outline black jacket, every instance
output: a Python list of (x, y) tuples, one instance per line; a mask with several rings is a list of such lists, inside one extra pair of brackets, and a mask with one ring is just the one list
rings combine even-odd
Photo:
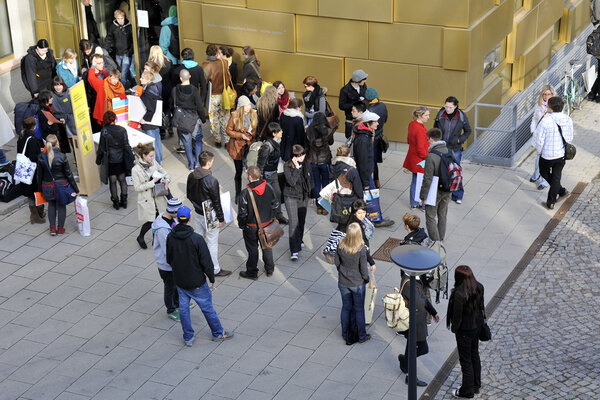
[(429, 237), (425, 231), (425, 229), (420, 227), (416, 230), (407, 234), (404, 239), (405, 242), (411, 242), (414, 244), (422, 244), (423, 241)]
[(345, 117), (346, 121), (352, 121), (351, 110), (354, 102), (361, 101), (361, 97), (364, 98), (367, 87), (366, 83), (360, 87), (359, 92), (353, 87), (350, 80), (346, 85), (341, 88), (339, 98), (339, 109), (345, 112)]
[(101, 165), (103, 160), (104, 152), (108, 151), (108, 163), (115, 164), (122, 163), (124, 159), (124, 151), (131, 151), (131, 149), (128, 141), (128, 137), (126, 129), (118, 125), (110, 125), (103, 128), (101, 134), (97, 151), (96, 164)]
[(291, 167), (289, 164), (291, 161), (284, 163), (285, 185), (283, 191), (284, 198), (288, 197), (301, 200), (310, 197), (314, 187), (314, 181), (312, 177), (311, 169), (308, 162), (305, 159), (300, 168)]
[(374, 137), (374, 142), (375, 162), (379, 163), (383, 163), (383, 148), (382, 141), (383, 129), (384, 125), (387, 121), (388, 117), (388, 112), (387, 108), (384, 103), (379, 101), (369, 105), (368, 110), (376, 114), (380, 117), (378, 121), (379, 123), (378, 127), (375, 132)]
[(237, 63), (234, 61), (233, 60), (231, 64), (228, 68), (231, 76), (232, 83), (234, 88), (236, 88), (237, 84), (237, 80), (238, 70)]
[(339, 157), (339, 156), (333, 159), (333, 167), (332, 165), (333, 177), (334, 179), (338, 179), (340, 175), (344, 175), (347, 171), (346, 179), (352, 184), (352, 190), (357, 199), (362, 199), (364, 194), (362, 183), (358, 171), (355, 167), (351, 167), (347, 162), (353, 160), (348, 157)]
[(270, 118), (271, 119), (267, 120), (259, 114), (258, 117), (258, 121), (256, 131), (259, 135), (261, 141), (265, 139), (269, 136), (267, 129), (268, 124), (271, 122), (275, 122), (280, 123), (280, 118), (279, 105), (276, 103), (269, 114)]
[[(473, 296), (469, 299), (467, 299), (454, 289), (453, 289), (448, 302), (447, 323), (453, 333), (457, 333), (459, 331), (465, 331), (477, 329), (481, 327), (484, 321), (483, 314), (484, 306), (484, 287), (479, 282), (478, 284), (477, 292), (479, 292), (477, 296)], [(468, 304), (472, 302), (476, 302), (475, 306)]]
[[(146, 108), (146, 113), (143, 118), (147, 122), (151, 121), (155, 113), (157, 105), (157, 101), (161, 99), (160, 92), (156, 84), (151, 82), (146, 85), (140, 98)], [(142, 129), (146, 130), (159, 128), (159, 126), (152, 125), (147, 123), (142, 125)]]
[(49, 48), (45, 59), (43, 59), (37, 54), (36, 49), (37, 46), (30, 46), (23, 61), (25, 70), (26, 85), (32, 96), (32, 97), (44, 89), (52, 90), (52, 80), (56, 73), (56, 67), (57, 63), (52, 50)]
[[(417, 280), (415, 285), (416, 293), (415, 306), (416, 304), (416, 331), (417, 341), (425, 341), (428, 335), (426, 318), (428, 313), (433, 316), (437, 315), (437, 311), (425, 295), (425, 289), (421, 280)], [(403, 297), (408, 301), (411, 301), (410, 296), (410, 284), (408, 281), (404, 286), (402, 293)]]
[(42, 136), (45, 140), (48, 135), (53, 134), (60, 138), (59, 128), (59, 124), (55, 123), (51, 125), (48, 124), (48, 119), (43, 111), (49, 112), (53, 115), (58, 119), (58, 118), (53, 111), (51, 111), (49, 107), (40, 105), (40, 109), (37, 114), (38, 119), (42, 132)]
[(133, 42), (132, 27), (129, 21), (126, 18), (124, 23), (121, 27), (115, 19), (110, 25), (105, 41), (105, 45), (111, 53), (121, 56), (131, 56), (133, 53)]
[(162, 82), (162, 91), (161, 95), (164, 102), (166, 102), (170, 100), (173, 87), (171, 75), (172, 63), (170, 59), (166, 57), (163, 57), (164, 62), (163, 67), (159, 70), (159, 74), (162, 79), (161, 84)]
[[(200, 91), (200, 95), (202, 104), (206, 104), (208, 87), (203, 68), (196, 63), (195, 67), (189, 68), (182, 64), (171, 70), (172, 72), (172, 86), (174, 87), (180, 84), (181, 82), (179, 74), (182, 69), (187, 69), (190, 73), (190, 84), (196, 87)], [(185, 60), (182, 62), (186, 62)]]
[[(31, 161), (37, 163), (41, 150), (43, 143), (36, 138), (34, 131), (26, 131), (23, 136), (19, 136), (17, 143), (17, 152), (22, 153), (26, 142), (28, 146), (25, 148), (24, 155)], [(38, 189), (37, 178), (37, 174), (35, 174), (31, 185), (27, 185), (21, 182), (21, 192), (25, 197), (33, 198), (34, 192)], [(30, 137), (29, 141), (26, 140)]]
[(353, 128), (354, 139), (353, 140), (353, 156), (356, 162), (356, 166), (362, 183), (363, 188), (369, 186), (370, 180), (373, 170), (373, 132), (367, 128), (365, 124), (361, 123)]
[(264, 226), (268, 225), (275, 217), (277, 208), (279, 205), (279, 201), (271, 185), (261, 179), (254, 182), (250, 182), (242, 192), (238, 204), (238, 215), (237, 219), (239, 228), (244, 229), (248, 226), (253, 227), (257, 227), (257, 221), (252, 203), (250, 197), (249, 191), (252, 190), (262, 224)]
[(197, 167), (188, 175), (186, 189), (186, 196), (192, 203), (196, 212), (201, 215), (205, 215), (202, 209), (202, 203), (207, 200), (210, 200), (216, 213), (217, 218), (220, 222), (224, 222), (224, 216), (220, 200), (220, 192), (218, 180), (212, 176), (211, 170), (199, 167)]
[(306, 131), (307, 159), (310, 163), (317, 164), (330, 164), (332, 159), (330, 147), (329, 146), (334, 144), (334, 131), (325, 126), (322, 126), (318, 128), (311, 124)]
[[(47, 164), (47, 154), (41, 154), (38, 158), (38, 165), (36, 169), (37, 180), (38, 186), (37, 191), (41, 192), (41, 186), (44, 185), (53, 183), (54, 181), (58, 182), (68, 181), (75, 192), (79, 192), (78, 187), (74, 179), (74, 177), (70, 169), (66, 156), (58, 151), (58, 148), (54, 148), (54, 158), (51, 165), (52, 174), (50, 174)], [(52, 178), (53, 175), (54, 180)]]
[[(335, 229), (341, 232), (346, 233), (348, 226), (353, 223), (358, 223), (361, 228), (362, 237), (364, 242), (366, 246), (366, 254), (369, 265), (375, 265), (375, 262), (370, 252), (370, 243), (367, 237), (366, 237), (364, 221), (359, 220), (354, 214), (350, 218), (349, 223), (344, 225), (340, 224)], [(365, 218), (369, 218), (366, 215)]]
[(280, 147), (280, 143), (278, 143), (272, 138), (265, 140), (265, 143), (260, 149), (258, 154), (257, 165), (261, 170), (263, 174), (263, 176), (265, 172), (271, 172), (276, 171), (281, 157)]
[(170, 96), (171, 100), (171, 112), (174, 113), (176, 106), (186, 110), (195, 112), (203, 123), (206, 121), (206, 117), (199, 90), (194, 85), (184, 85), (180, 84), (173, 88)]
[(178, 223), (167, 237), (166, 246), (166, 261), (172, 267), (175, 284), (183, 289), (190, 290), (200, 287), (206, 283), (206, 276), (212, 284), (215, 282), (214, 273), (214, 266), (206, 243), (202, 236), (194, 232), (193, 228), (187, 224)]
[(299, 144), (305, 147), (305, 138), (304, 121), (301, 116), (288, 116), (285, 111), (280, 118), (280, 124), (283, 131), (283, 135), (281, 143), (282, 160), (286, 161), (290, 160), (292, 147), (295, 144)]
[(454, 151), (463, 149), (463, 143), (466, 142), (472, 131), (467, 115), (461, 110), (457, 108), (454, 115), (454, 117), (451, 121), (443, 108), (442, 107), (435, 118), (434, 127), (442, 130), (442, 139), (446, 142), (448, 149)]

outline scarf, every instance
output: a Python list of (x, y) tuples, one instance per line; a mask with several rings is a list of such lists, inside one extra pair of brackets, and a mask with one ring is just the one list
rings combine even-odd
[(76, 62), (71, 64), (71, 63), (64, 62), (64, 64), (68, 70), (71, 72), (74, 77), (78, 77), (78, 69), (77, 64)]
[(278, 99), (277, 101), (280, 107), (280, 113), (288, 107), (289, 103), (289, 94), (287, 90), (286, 90), (282, 96), (278, 97)]
[(253, 56), (251, 56), (244, 60), (244, 65), (251, 63), (256, 61), (256, 58), (253, 54)]
[(232, 57), (227, 57), (226, 60), (229, 68), (229, 65), (230, 67), (233, 61)]
[(125, 89), (120, 81), (115, 85), (111, 84), (110, 79), (104, 79), (104, 88), (106, 99), (106, 104), (105, 111), (113, 111), (112, 99), (122, 97), (120, 96), (125, 95)]
[(139, 161), (138, 161), (141, 166), (146, 170), (149, 169), (152, 164), (146, 162), (140, 157)]
[(299, 117), (303, 119), (304, 122), (304, 114), (300, 111), (296, 109), (293, 109), (287, 108), (284, 112), (283, 114), (289, 117)]
[(318, 110), (319, 105), (318, 100), (322, 93), (320, 86), (316, 83), (313, 91), (306, 91), (303, 96), (305, 103), (305, 110), (309, 111), (313, 108), (315, 112), (320, 111), (324, 110)]
[(206, 60), (209, 61), (217, 61), (217, 57), (215, 56), (207, 56)]

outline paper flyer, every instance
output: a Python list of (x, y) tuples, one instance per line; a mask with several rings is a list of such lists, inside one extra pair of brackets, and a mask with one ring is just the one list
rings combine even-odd
[[(433, 175), (431, 185), (429, 190), (428, 195), (425, 201), (425, 204), (434, 206), (436, 205), (437, 195), (438, 182), (439, 178)], [(420, 192), (422, 185), (424, 174), (421, 173), (417, 173), (417, 178), (415, 192), (415, 196), (414, 200), (421, 202), (420, 196)]]

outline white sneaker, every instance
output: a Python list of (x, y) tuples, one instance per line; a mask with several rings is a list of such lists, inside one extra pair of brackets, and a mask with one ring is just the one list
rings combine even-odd
[(292, 256), (291, 254), (290, 258), (292, 261), (297, 261), (298, 259), (298, 253), (292, 253)]
[(462, 200), (459, 199), (455, 201), (457, 204), (462, 204)]

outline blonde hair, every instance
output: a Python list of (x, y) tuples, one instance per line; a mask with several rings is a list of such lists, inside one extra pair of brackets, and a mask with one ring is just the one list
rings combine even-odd
[(424, 114), (429, 111), (429, 108), (425, 106), (421, 106), (412, 111), (414, 112), (411, 114), (413, 115), (413, 119), (415, 119), (415, 120), (420, 117)]
[(144, 65), (144, 67), (146, 67), (150, 68), (151, 72), (152, 72), (155, 74), (159, 72), (160, 68), (158, 64), (153, 61), (149, 60)]
[(48, 160), (48, 164), (49, 164), (51, 168), (55, 154), (54, 153), (53, 147), (58, 146), (58, 139), (56, 135), (52, 134), (51, 134), (47, 136), (46, 141), (46, 152)]
[(339, 243), (338, 248), (343, 250), (346, 254), (355, 254), (362, 250), (365, 245), (362, 233), (362, 229), (358, 223), (355, 222), (350, 224), (347, 228), (346, 235)]
[(557, 95), (556, 91), (552, 85), (548, 84), (546, 85), (544, 85), (541, 90), (539, 95), (537, 104), (541, 106), (543, 101), (543, 93), (548, 90), (551, 91), (553, 97)]
[(420, 217), (414, 214), (410, 213), (406, 213), (402, 218), (403, 223), (406, 225), (413, 231), (419, 228), (420, 224)]
[[(240, 107), (235, 111), (231, 113), (231, 118), (233, 119), (234, 129), (239, 132), (243, 132), (245, 128), (244, 126), (245, 114), (244, 107)], [(257, 113), (255, 110), (251, 110), (250, 115), (251, 127), (255, 130), (258, 123)]]
[(336, 151), (336, 156), (339, 156), (344, 157), (348, 156), (350, 152), (350, 148), (345, 144), (343, 144), (339, 146)]
[(149, 56), (148, 61), (152, 61), (158, 65), (159, 66), (159, 70), (163, 68), (164, 64), (164, 54), (162, 50), (159, 45), (155, 45), (150, 48)]
[(66, 60), (75, 59), (77, 56), (76, 52), (72, 49), (70, 48), (66, 48), (68, 49), (65, 49), (62, 56), (64, 60)]
[(119, 9), (117, 9), (116, 11), (115, 9), (113, 16), (114, 14), (114, 18), (117, 18), (119, 16), (126, 17), (125, 12), (123, 10)]
[(267, 122), (272, 109), (278, 105), (277, 101), (278, 99), (277, 89), (274, 86), (270, 85), (266, 87), (264, 92), (258, 100), (256, 104), (258, 114), (261, 118)]
[(141, 76), (150, 82), (152, 82), (153, 81), (155, 76), (154, 73), (153, 73), (149, 71), (143, 71), (141, 75)]

